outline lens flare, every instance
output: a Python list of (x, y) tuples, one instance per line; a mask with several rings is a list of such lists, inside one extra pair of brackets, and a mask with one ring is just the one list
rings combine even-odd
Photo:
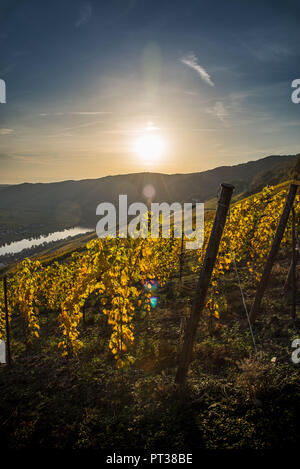
[(158, 286), (158, 282), (156, 280), (150, 279), (152, 280), (146, 280), (144, 283), (144, 289), (149, 292), (153, 292), (157, 290)]
[(155, 308), (157, 306), (158, 298), (156, 297), (151, 297), (150, 300), (150, 304), (152, 308)]

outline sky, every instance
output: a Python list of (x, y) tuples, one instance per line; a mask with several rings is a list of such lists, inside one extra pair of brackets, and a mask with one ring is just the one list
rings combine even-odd
[(0, 0), (0, 78), (6, 83), (6, 103), (0, 103), (0, 183), (45, 182), (74, 179), (99, 178), (108, 175), (147, 171), (170, 173), (189, 173), (258, 159), (273, 154), (299, 154), (300, 105), (291, 101), (292, 81), (300, 77), (300, 1), (168, 0)]

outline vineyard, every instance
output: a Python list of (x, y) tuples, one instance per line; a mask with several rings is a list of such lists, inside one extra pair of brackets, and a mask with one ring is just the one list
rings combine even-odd
[[(11, 338), (12, 369), (0, 369), (3, 389), (10, 393), (1, 404), (1, 420), (9, 446), (46, 445), (47, 438), (56, 446), (94, 447), (125, 444), (123, 430), (132, 445), (162, 445), (169, 441), (170, 427), (177, 448), (200, 444), (204, 447), (247, 447), (246, 440), (239, 440), (239, 427), (243, 426), (244, 439), (249, 438), (253, 447), (270, 447), (274, 442), (267, 441), (267, 430), (281, 410), (272, 401), (276, 386), (296, 395), (300, 382), (297, 371), (290, 362), (289, 349), (292, 339), (297, 337), (297, 321), (292, 322), (287, 300), (282, 294), (284, 281), (290, 261), (292, 237), (292, 215), (288, 220), (277, 261), (272, 274), (274, 278), (265, 296), (260, 316), (252, 338), (243, 306), (241, 291), (249, 308), (255, 295), (286, 199), (288, 184), (264, 188), (261, 192), (232, 204), (228, 214), (212, 274), (198, 331), (186, 391), (188, 405), (177, 402), (174, 378), (198, 275), (203, 264), (214, 219), (214, 210), (205, 213), (205, 238), (203, 248), (193, 251), (184, 251), (184, 240), (174, 238), (166, 239), (97, 239), (90, 241), (82, 252), (74, 252), (64, 259), (45, 262), (27, 258), (7, 275), (7, 308)], [(77, 410), (69, 410), (68, 417), (59, 409), (61, 423), (53, 426), (50, 435), (45, 427), (44, 408), (48, 413), (69, 393), (76, 393)], [(30, 393), (34, 410), (24, 409), (24, 402), (16, 403), (18, 379), (24, 382), (27, 390), (22, 398), (26, 400)], [(0, 338), (6, 340), (4, 289), (0, 289)], [(289, 408), (282, 418), (282, 425), (292, 428), (284, 444), (288, 445), (292, 440), (294, 416)], [(265, 389), (274, 409), (264, 415), (260, 395)], [(297, 195), (294, 203), (296, 227), (300, 221), (300, 196)], [(193, 412), (194, 434), (191, 439), (186, 426)], [(47, 395), (62, 390), (58, 403)], [(5, 405), (11, 399), (12, 414), (8, 415)], [(261, 437), (256, 433), (255, 418), (259, 421)], [(243, 403), (237, 410), (237, 392)], [(63, 437), (62, 420), (68, 429)], [(157, 418), (164, 407), (165, 417)], [(220, 425), (218, 433), (214, 425)]]

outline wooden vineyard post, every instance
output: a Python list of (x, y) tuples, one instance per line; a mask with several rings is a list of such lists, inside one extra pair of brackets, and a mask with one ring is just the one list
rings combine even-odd
[(280, 219), (268, 258), (267, 259), (264, 269), (256, 294), (250, 313), (250, 321), (254, 321), (256, 319), (260, 306), (268, 281), (274, 261), (278, 252), (288, 219), (297, 191), (298, 186), (295, 184), (291, 184), (286, 200), (284, 208), (282, 213)]
[(203, 265), (199, 275), (198, 281), (191, 309), (190, 317), (188, 319), (186, 326), (183, 345), (179, 360), (179, 364), (175, 380), (175, 382), (183, 388), (191, 359), (192, 355), (193, 346), (198, 325), (203, 308), (205, 304), (205, 300), (210, 281), (218, 251), (221, 238), (224, 228), (232, 194), (235, 186), (227, 184), (221, 184), (221, 192), (213, 226), (207, 248)]
[(292, 257), (292, 318), (295, 322), (296, 316), (296, 265), (297, 261), (296, 242), (296, 238), (295, 217), (295, 211), (293, 207), (292, 209), (292, 250), (293, 248)]
[(8, 309), (7, 290), (7, 280), (5, 275), (3, 278), (4, 295), (5, 305), (5, 315), (6, 335), (6, 361), (9, 368), (11, 367), (11, 360), (10, 341), (10, 333), (9, 322)]

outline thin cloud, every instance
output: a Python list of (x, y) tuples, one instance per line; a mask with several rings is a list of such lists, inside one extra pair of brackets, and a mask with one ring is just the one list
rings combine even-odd
[(13, 157), (12, 157), (14, 160), (23, 161), (27, 163), (37, 165), (37, 164), (42, 165), (52, 165), (56, 163), (50, 160), (41, 160), (41, 159), (28, 156), (20, 155), (13, 155)]
[(79, 19), (76, 21), (75, 26), (77, 28), (88, 23), (92, 15), (92, 8), (90, 4), (89, 3), (85, 3), (80, 9), (79, 15)]
[(252, 46), (248, 47), (250, 51), (259, 61), (264, 62), (280, 62), (289, 58), (295, 55), (297, 55), (297, 51), (291, 49), (282, 44), (278, 43), (265, 43), (262, 45), (255, 42)]
[(103, 121), (96, 121), (89, 122), (79, 125), (66, 128), (65, 128), (54, 134), (47, 135), (49, 136), (47, 137), (51, 137), (64, 136), (62, 135), (68, 136), (72, 136), (71, 132), (75, 130), (86, 128), (96, 125), (102, 124), (104, 122)]
[(196, 132), (211, 132), (209, 131), (214, 132), (225, 131), (228, 129), (220, 128), (193, 128), (195, 129), (191, 129), (191, 131)]
[(112, 114), (112, 112), (104, 111), (72, 111), (68, 112), (64, 112), (48, 113), (40, 113), (39, 115), (42, 117), (56, 116), (73, 115), (80, 115), (78, 116), (85, 115), (97, 115), (108, 114)]
[(193, 53), (189, 53), (189, 54), (181, 58), (181, 62), (197, 72), (200, 75), (201, 79), (211, 86), (215, 86), (215, 85), (211, 78), (209, 74), (205, 69), (205, 68), (198, 64), (198, 60), (195, 54)]
[(0, 128), (0, 135), (9, 135), (13, 133), (14, 131), (14, 129), (8, 128)]
[(105, 111), (74, 111), (76, 112), (71, 112), (68, 114), (77, 115), (95, 115), (106, 114), (110, 114), (113, 112)]
[(226, 120), (230, 117), (229, 113), (225, 107), (222, 102), (219, 101), (215, 103), (215, 105), (211, 108), (207, 109), (207, 112), (213, 115), (219, 119), (222, 123), (226, 123)]

